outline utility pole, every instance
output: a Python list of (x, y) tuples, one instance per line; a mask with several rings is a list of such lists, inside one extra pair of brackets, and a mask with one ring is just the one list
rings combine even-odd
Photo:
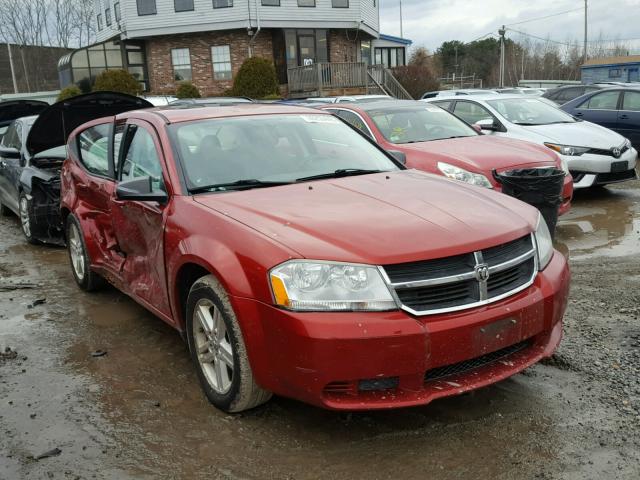
[(584, 15), (584, 52), (583, 57), (584, 55), (584, 62), (585, 64), (588, 58), (587, 48), (588, 40), (588, 0), (584, 0), (585, 5), (584, 10), (585, 10)]
[(8, 56), (9, 57), (10, 69), (13, 83), (14, 93), (18, 93), (18, 88), (14, 67), (13, 58), (11, 48), (11, 46), (9, 42), (7, 42)]
[(499, 31), (500, 39), (500, 48), (501, 46), (500, 54), (500, 62), (499, 87), (504, 87), (505, 69), (505, 37), (506, 29), (504, 25)]
[(402, 4), (402, 0), (399, 0), (399, 6), (400, 24), (400, 37), (403, 38), (403, 21)]

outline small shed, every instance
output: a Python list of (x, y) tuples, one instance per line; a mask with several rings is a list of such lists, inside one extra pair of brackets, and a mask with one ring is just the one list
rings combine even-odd
[(583, 84), (591, 84), (601, 82), (640, 82), (640, 55), (632, 55), (630, 56), (622, 56), (608, 57), (589, 59), (581, 68), (581, 76)]

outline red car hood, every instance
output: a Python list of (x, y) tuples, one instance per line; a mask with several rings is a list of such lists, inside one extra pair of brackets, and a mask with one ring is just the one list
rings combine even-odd
[(402, 151), (407, 155), (407, 166), (435, 172), (436, 165), (438, 161), (449, 163), (473, 171), (483, 173), (491, 178), (490, 172), (495, 169), (499, 171), (527, 166), (559, 166), (558, 156), (548, 148), (525, 141), (481, 135), (471, 137), (398, 145), (393, 148)]
[(366, 175), (237, 192), (197, 195), (195, 201), (236, 220), (277, 241), (306, 258), (375, 264), (387, 264), (444, 257), (489, 247), (513, 240), (533, 231), (538, 215), (537, 210), (515, 199), (492, 191), (412, 170), (397, 172)]

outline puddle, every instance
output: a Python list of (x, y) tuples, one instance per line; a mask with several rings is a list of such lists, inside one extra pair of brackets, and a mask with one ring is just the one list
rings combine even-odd
[(572, 260), (602, 256), (623, 256), (640, 252), (640, 191), (636, 189), (598, 189), (593, 191), (579, 191), (574, 198), (572, 210), (561, 218), (557, 226), (556, 239), (558, 247), (561, 251), (568, 251)]

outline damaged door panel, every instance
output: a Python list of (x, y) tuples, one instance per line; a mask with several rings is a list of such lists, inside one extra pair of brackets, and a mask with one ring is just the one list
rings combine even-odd
[[(118, 247), (124, 259), (120, 267), (120, 274), (124, 283), (131, 294), (149, 303), (166, 316), (172, 316), (168, 299), (164, 259), (164, 241), (165, 205), (152, 201), (137, 201), (120, 199), (114, 194), (111, 203), (111, 217)], [(127, 127), (117, 171), (117, 177), (119, 181), (150, 178), (152, 191), (167, 193), (167, 183), (164, 178), (162, 152), (153, 127), (143, 121), (131, 120)]]

